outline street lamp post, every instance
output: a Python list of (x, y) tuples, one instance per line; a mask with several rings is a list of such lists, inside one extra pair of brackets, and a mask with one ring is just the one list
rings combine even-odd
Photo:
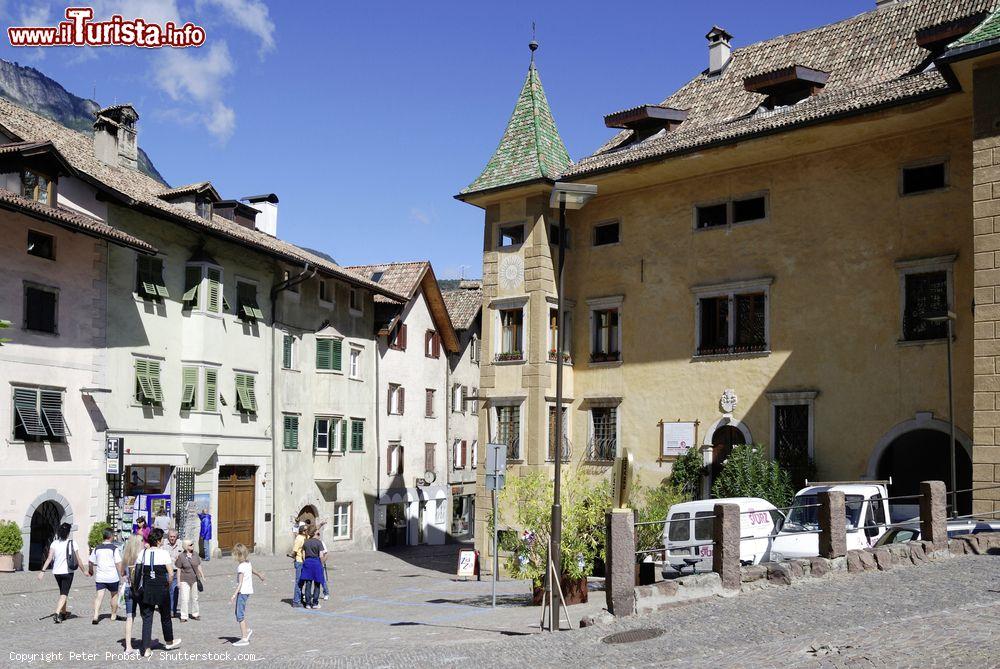
[(938, 323), (947, 322), (947, 363), (948, 385), (949, 420), (950, 439), (949, 444), (951, 497), (952, 515), (958, 515), (957, 498), (957, 487), (955, 433), (952, 360), (953, 324), (956, 318), (956, 314), (949, 310), (943, 313), (925, 318), (929, 322)]
[[(549, 559), (555, 571), (554, 578), (547, 579), (546, 591), (550, 591), (555, 579), (555, 587), (562, 588), (559, 579), (561, 560), (561, 523), (562, 517), (560, 499), (562, 452), (563, 448), (563, 360), (564, 340), (563, 297), (563, 277), (566, 243), (566, 209), (574, 210), (581, 209), (597, 192), (597, 187), (593, 185), (557, 182), (554, 186), (550, 199), (550, 208), (559, 208), (557, 279), (557, 317), (556, 366), (556, 393), (555, 438), (556, 442), (553, 503), (551, 513), (550, 550)], [(551, 606), (549, 612), (549, 631), (559, 630), (559, 606)]]

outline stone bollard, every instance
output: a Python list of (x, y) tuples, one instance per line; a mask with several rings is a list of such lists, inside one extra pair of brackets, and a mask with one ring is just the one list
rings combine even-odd
[(635, 613), (635, 589), (636, 541), (633, 510), (629, 509), (614, 509), (606, 514), (606, 562), (605, 585), (607, 607), (608, 611), (616, 616), (629, 616)]
[(846, 514), (844, 493), (839, 491), (821, 491), (818, 495), (820, 505), (819, 510), (819, 556), (830, 559), (846, 556)]
[(947, 493), (945, 484), (941, 481), (923, 481), (920, 485), (920, 517), (921, 539), (932, 543), (935, 549), (942, 549), (948, 547), (947, 524)]
[(713, 557), (713, 571), (718, 574), (725, 589), (737, 589), (741, 588), (740, 537), (740, 507), (735, 504), (716, 504), (714, 508)]

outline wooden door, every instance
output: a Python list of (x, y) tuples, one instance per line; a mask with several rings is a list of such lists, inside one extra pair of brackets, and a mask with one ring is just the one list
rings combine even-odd
[(228, 552), (238, 543), (242, 543), (252, 551), (254, 544), (255, 473), (255, 466), (221, 466), (219, 474), (219, 513), (217, 533), (220, 550)]

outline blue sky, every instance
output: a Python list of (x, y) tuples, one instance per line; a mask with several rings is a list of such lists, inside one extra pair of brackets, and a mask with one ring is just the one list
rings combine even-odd
[[(343, 264), (430, 259), (440, 277), (481, 276), (482, 214), (479, 210), (452, 197), (477, 176), (498, 143), (527, 69), (532, 20), (541, 46), (536, 61), (560, 132), (574, 160), (588, 154), (610, 136), (602, 115), (637, 103), (658, 102), (707, 65), (706, 31), (717, 23), (734, 35), (734, 47), (850, 17), (874, 7), (876, 1), (720, 0), (713, 2), (651, 2), (614, 7), (604, 2), (526, 2), (519, 0), (484, 2), (262, 2), (258, 0), (97, 0), (91, 4), (99, 17), (118, 11), (127, 17), (190, 20), (207, 28), (206, 46), (180, 51), (125, 48), (15, 50), (4, 42), (0, 57), (36, 67), (76, 94), (105, 103), (131, 101), (140, 113), (140, 143), (172, 186), (209, 178), (225, 198), (272, 191), (279, 195), (279, 235), (297, 244), (327, 251)], [(0, 0), (6, 25), (55, 25), (67, 4)]]

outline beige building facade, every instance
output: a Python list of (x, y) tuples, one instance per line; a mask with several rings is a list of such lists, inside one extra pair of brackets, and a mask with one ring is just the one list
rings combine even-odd
[[(718, 28), (709, 33), (709, 69), (659, 105), (645, 105), (605, 117), (620, 132), (592, 155), (572, 165), (565, 157), (533, 66), (500, 146), (481, 177), (457, 197), (485, 210), (481, 442), (506, 441), (513, 475), (527, 469), (552, 470), (556, 327), (567, 332), (565, 397), (569, 467), (607, 477), (612, 459), (626, 448), (634, 455), (640, 482), (652, 486), (666, 479), (672, 465), (663, 436), (676, 421), (689, 424), (706, 465), (705, 492), (733, 444), (758, 443), (780, 461), (813, 460), (819, 480), (893, 478), (890, 495), (914, 493), (921, 479), (949, 479), (948, 324), (927, 319), (949, 311), (955, 314), (953, 348), (957, 483), (960, 491), (996, 480), (993, 342), (993, 228), (996, 170), (997, 79), (987, 57), (967, 49), (950, 65), (962, 36), (974, 34), (996, 3), (915, 0), (884, 5), (841, 23), (732, 50), (729, 34)], [(555, 181), (595, 184), (599, 194), (581, 210), (568, 213), (564, 317), (554, 315), (557, 212), (548, 206)], [(875, 32), (882, 37), (864, 72), (842, 55)], [(994, 493), (959, 494), (959, 512), (993, 512)]]

